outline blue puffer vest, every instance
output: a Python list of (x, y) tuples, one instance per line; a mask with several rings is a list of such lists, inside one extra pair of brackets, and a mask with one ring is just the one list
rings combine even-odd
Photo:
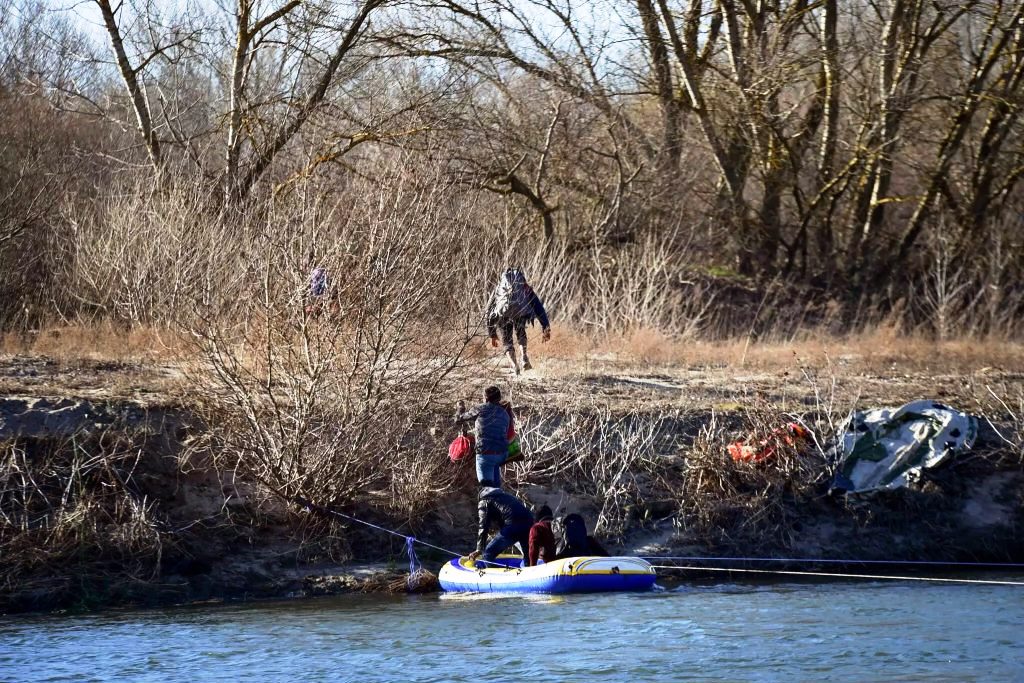
[(478, 415), (475, 421), (476, 441), (477, 453), (482, 454), (508, 454), (508, 439), (509, 417), (508, 413), (501, 405), (493, 403), (485, 403), (478, 408)]

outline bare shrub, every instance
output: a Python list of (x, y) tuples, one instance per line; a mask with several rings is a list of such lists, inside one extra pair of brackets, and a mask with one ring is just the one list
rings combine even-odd
[[(683, 275), (690, 267), (686, 242), (672, 233), (647, 236), (635, 244), (613, 248), (596, 241), (581, 246), (576, 239), (565, 237), (542, 243), (526, 233), (513, 234), (512, 228), (501, 229), (496, 225), (487, 225), (484, 242), (491, 245), (484, 261), (487, 284), (493, 283), (501, 271), (511, 265), (521, 266), (553, 317), (561, 324), (569, 324), (584, 333), (599, 339), (630, 333), (638, 329), (652, 329), (674, 338), (693, 339), (707, 326), (715, 296), (698, 284), (683, 280)], [(484, 297), (480, 302), (481, 311), (487, 301)]]
[(674, 429), (677, 414), (634, 411), (623, 414), (614, 414), (608, 405), (581, 403), (565, 407), (557, 413), (531, 414), (524, 420), (519, 433), (527, 458), (518, 468), (516, 480), (520, 483), (549, 482), (592, 498), (599, 510), (594, 529), (608, 537), (621, 537), (629, 525), (643, 521), (641, 510), (646, 509), (645, 497), (650, 496), (664, 470), (672, 465), (678, 446), (678, 435)]
[(1003, 460), (1005, 464), (1017, 467), (1024, 467), (1024, 392), (1019, 387), (1014, 391), (1002, 384), (993, 386), (987, 384), (982, 387), (976, 387), (978, 408), (977, 413), (988, 429), (996, 435), (990, 452), (994, 458)]
[(741, 542), (754, 552), (763, 547), (786, 547), (791, 544), (793, 524), (800, 519), (799, 505), (820, 494), (830, 472), (823, 455), (809, 443), (784, 439), (779, 430), (793, 418), (764, 406), (742, 413), (740, 433), (746, 433), (746, 441), (756, 446), (770, 447), (775, 453), (761, 462), (737, 461), (730, 457), (727, 448), (735, 439), (737, 430), (728, 426), (716, 415), (703, 425), (698, 436), (686, 454), (684, 473), (678, 495), (681, 529), (710, 543)]
[[(479, 331), (479, 313), (462, 303), (464, 271), (447, 272), (448, 250), (462, 239), (457, 207), (445, 202), (444, 187), (428, 182), (414, 182), (393, 167), (394, 175), (374, 191), (360, 186), (327, 204), (314, 200), (273, 208), (247, 248), (246, 272), (209, 291), (196, 308), (191, 330), (204, 362), (190, 377), (209, 430), (205, 444), (220, 467), (237, 472), (243, 480), (256, 481), (285, 500), (309, 499), (328, 507), (344, 506), (359, 500), (415, 517), (437, 494), (436, 469), (422, 462), (426, 419), (450, 393), (454, 371), (464, 365), (465, 350)], [(325, 268), (328, 280), (324, 296), (312, 296), (308, 280), (312, 268)]]
[[(937, 233), (930, 246), (930, 266), (924, 277), (922, 292), (923, 315), (930, 325), (939, 341), (945, 341), (954, 335), (963, 331), (967, 317), (978, 300), (972, 301), (970, 295), (976, 289), (966, 262), (957, 261), (953, 253), (954, 248), (948, 235), (944, 234), (944, 225), (940, 222)], [(977, 299), (984, 295), (983, 287)]]
[(86, 318), (114, 319), (131, 324), (169, 324), (177, 321), (205, 291), (223, 286), (218, 278), (244, 272), (245, 245), (249, 241), (243, 223), (209, 213), (201, 187), (186, 182), (165, 186), (144, 182), (127, 182), (102, 205), (87, 214), (72, 206), (67, 206), (66, 215), (72, 236), (64, 262), (68, 270), (63, 279), (69, 296), (77, 303), (77, 310)]
[(120, 579), (151, 579), (158, 575), (166, 537), (153, 513), (153, 503), (138, 493), (132, 479), (141, 452), (128, 433), (110, 430), (92, 434), (78, 434), (65, 440), (50, 442), (31, 439), (9, 441), (0, 446), (0, 584), (9, 596), (31, 588), (33, 582), (46, 582), (49, 576), (68, 576), (76, 572), (83, 584), (101, 577)]

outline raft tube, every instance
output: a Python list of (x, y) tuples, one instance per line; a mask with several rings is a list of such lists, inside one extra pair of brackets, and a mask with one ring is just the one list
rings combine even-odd
[(442, 566), (438, 579), (443, 590), (453, 592), (506, 593), (538, 593), (557, 594), (585, 592), (638, 591), (651, 590), (657, 578), (654, 569), (648, 562), (636, 557), (588, 557), (564, 558), (563, 559), (530, 567), (521, 567), (522, 558), (498, 557), (498, 566), (476, 566), (465, 557), (454, 559)]

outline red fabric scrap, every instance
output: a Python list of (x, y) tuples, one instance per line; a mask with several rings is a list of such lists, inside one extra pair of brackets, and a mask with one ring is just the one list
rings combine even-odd
[(750, 445), (741, 439), (728, 445), (727, 450), (734, 461), (741, 462), (762, 462), (771, 458), (775, 455), (780, 445), (793, 446), (800, 440), (806, 439), (809, 434), (805, 428), (797, 423), (792, 422), (771, 432), (768, 437)]

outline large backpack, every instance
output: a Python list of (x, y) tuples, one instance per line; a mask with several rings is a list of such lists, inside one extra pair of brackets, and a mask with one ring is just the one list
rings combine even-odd
[(585, 523), (581, 515), (573, 513), (566, 516), (560, 520), (561, 543), (558, 557), (571, 557), (588, 555), (588, 541)]
[(523, 272), (517, 268), (509, 268), (502, 275), (495, 289), (490, 314), (491, 319), (513, 320), (525, 317), (532, 317), (532, 310), (530, 304), (530, 290)]

